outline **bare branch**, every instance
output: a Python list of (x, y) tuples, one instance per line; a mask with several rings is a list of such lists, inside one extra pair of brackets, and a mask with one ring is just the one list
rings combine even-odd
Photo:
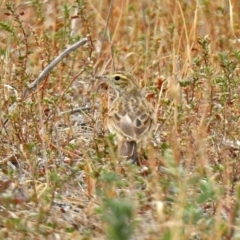
[(34, 90), (43, 80), (48, 73), (65, 57), (70, 53), (75, 50), (79, 47), (82, 46), (87, 43), (88, 39), (89, 38), (84, 38), (82, 39), (71, 46), (65, 50), (48, 65), (30, 85), (25, 89), (24, 89), (23, 93), (22, 98), (25, 98), (29, 92), (30, 91)]
[[(78, 47), (82, 46), (88, 42), (88, 38), (86, 37), (75, 43), (71, 46), (62, 52), (44, 69), (34, 81), (28, 87), (24, 89), (22, 96), (22, 100), (23, 99), (32, 91), (41, 83), (49, 72), (65, 57), (70, 53), (77, 49)], [(14, 104), (10, 106), (9, 111), (10, 112), (14, 111), (17, 105), (17, 102), (14, 103)], [(5, 119), (3, 123), (5, 126), (8, 121), (8, 119)]]

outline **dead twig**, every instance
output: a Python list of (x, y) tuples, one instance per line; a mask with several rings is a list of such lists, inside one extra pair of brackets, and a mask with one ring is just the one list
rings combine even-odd
[(60, 61), (70, 53), (75, 50), (79, 47), (84, 45), (87, 43), (88, 39), (89, 38), (84, 38), (82, 39), (71, 46), (65, 50), (50, 63), (39, 75), (34, 81), (34, 82), (29, 85), (23, 92), (22, 98), (25, 98), (29, 92), (33, 90), (42, 82), (45, 77)]
[[(22, 100), (27, 97), (28, 94), (36, 89), (39, 85), (44, 79), (49, 72), (64, 58), (70, 53), (74, 51), (81, 46), (85, 45), (88, 41), (88, 38), (86, 37), (75, 43), (62, 52), (42, 71), (39, 75), (29, 86), (24, 89), (21, 100)], [(17, 105), (17, 102), (14, 103), (14, 104), (10, 106), (9, 111), (10, 112), (14, 111)], [(3, 121), (4, 126), (5, 126), (9, 119), (8, 118)]]

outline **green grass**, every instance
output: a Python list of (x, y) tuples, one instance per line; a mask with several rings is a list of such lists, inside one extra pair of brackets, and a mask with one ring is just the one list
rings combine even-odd
[[(238, 0), (226, 1), (121, 1), (92, 0), (80, 1), (25, 1), (1, 2), (0, 19), (0, 107), (1, 111), (0, 158), (0, 239), (78, 239), (143, 240), (215, 239), (240, 239), (240, 187), (239, 142), (240, 138), (239, 123), (240, 110), (239, 75), (240, 60), (239, 39), (240, 4)], [(134, 75), (157, 112), (157, 126), (150, 146), (144, 150), (149, 159), (143, 163), (148, 169), (119, 161), (113, 141), (114, 136), (110, 135), (106, 129), (106, 121), (109, 102), (114, 95), (94, 77), (115, 70), (128, 70)], [(22, 99), (23, 91), (31, 84), (46, 66), (70, 45), (85, 37), (89, 37), (89, 42), (68, 55), (49, 73), (35, 90)], [(86, 108), (75, 113), (70, 112), (76, 108)]]

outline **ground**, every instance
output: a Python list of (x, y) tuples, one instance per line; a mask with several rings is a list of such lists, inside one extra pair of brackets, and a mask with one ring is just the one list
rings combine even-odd
[[(239, 218), (240, 211), (239, 156), (240, 143), (239, 116), (240, 97), (239, 93), (240, 37), (240, 4), (238, 0), (226, 1), (159, 1), (88, 0), (32, 1), (19, 0), (12, 2), (2, 1), (0, 13), (0, 65), (1, 69), (0, 106), (1, 110), (0, 179), (0, 239), (108, 239), (112, 240), (199, 239), (240, 239)], [(96, 76), (106, 74), (114, 70), (128, 71), (134, 76), (147, 100), (153, 105), (157, 116), (157, 124), (151, 140), (141, 151), (141, 167), (118, 158), (113, 137), (106, 128), (107, 113), (114, 94), (107, 84), (101, 84)], [(50, 62), (66, 49), (86, 37), (88, 42), (65, 56), (42, 80), (33, 90), (28, 88)]]

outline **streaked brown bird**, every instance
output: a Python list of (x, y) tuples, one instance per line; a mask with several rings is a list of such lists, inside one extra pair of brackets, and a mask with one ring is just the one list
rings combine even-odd
[(154, 110), (151, 104), (144, 98), (136, 81), (130, 74), (123, 72), (118, 71), (108, 76), (108, 81), (110, 85), (115, 91), (117, 95), (110, 108), (108, 116), (108, 128), (110, 132), (116, 135), (116, 141), (118, 145), (118, 155), (128, 159), (132, 159), (134, 163), (138, 163), (137, 149), (149, 139), (154, 128), (155, 124), (155, 117)]

